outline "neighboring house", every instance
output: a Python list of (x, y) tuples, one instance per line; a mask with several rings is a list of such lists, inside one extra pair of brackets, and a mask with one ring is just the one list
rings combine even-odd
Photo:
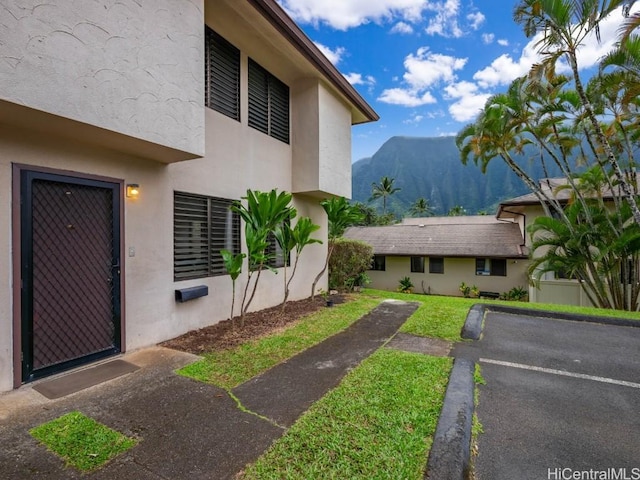
[[(374, 111), (273, 0), (148, 0), (52, 1), (31, 7), (18, 0), (3, 0), (0, 39), (0, 249), (0, 391), (116, 353), (148, 346), (227, 318), (231, 303), (231, 280), (223, 270), (219, 249), (242, 250), (243, 226), (227, 207), (250, 189), (291, 191), (297, 211), (322, 226), (318, 237), (327, 239), (326, 218), (318, 200), (331, 196), (351, 196), (351, 125), (378, 120)], [(306, 247), (290, 299), (307, 298), (315, 275), (323, 268), (327, 244)], [(263, 274), (252, 310), (277, 305), (283, 298), (282, 275)], [(190, 287), (199, 287), (197, 295), (209, 294), (187, 301)], [(238, 292), (242, 291), (246, 273), (240, 277)]]
[[(539, 303), (564, 304), (582, 306), (593, 306), (577, 280), (567, 278), (560, 272), (546, 272), (538, 285), (529, 285), (529, 301)], [(528, 248), (532, 245), (531, 237), (527, 232), (527, 228), (534, 222), (537, 217), (544, 216), (545, 213), (537, 196), (532, 193), (501, 202), (495, 217), (502, 220), (516, 222), (519, 226)], [(549, 196), (553, 197), (562, 204), (568, 202), (572, 190), (556, 188), (567, 184), (567, 180), (563, 178), (550, 178), (540, 180), (540, 187), (546, 191)], [(610, 190), (602, 192), (604, 198), (612, 198)]]
[(501, 293), (516, 287), (526, 287), (527, 252), (519, 225), (510, 221), (501, 221), (489, 216), (460, 216), (456, 217), (436, 217), (405, 219), (402, 224), (378, 227), (351, 227), (344, 233), (346, 238), (362, 241), (372, 245), (374, 253), (371, 271), (367, 272), (371, 280), (370, 287), (386, 290), (397, 290), (400, 279), (406, 276), (410, 277), (417, 293), (448, 295), (462, 295), (459, 289), (461, 281), (470, 286), (476, 285), (480, 291)]

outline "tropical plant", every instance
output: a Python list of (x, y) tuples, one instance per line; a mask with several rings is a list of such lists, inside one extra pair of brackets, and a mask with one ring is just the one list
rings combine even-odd
[(242, 253), (235, 254), (223, 248), (220, 252), (223, 259), (224, 266), (232, 281), (232, 297), (230, 319), (232, 323), (232, 327), (235, 328), (234, 317), (235, 294), (236, 288), (236, 281), (242, 270), (242, 265), (246, 254)]
[(423, 197), (416, 200), (411, 206), (408, 213), (412, 216), (417, 217), (429, 216), (433, 215), (433, 209), (430, 204), (428, 200)]
[(527, 298), (528, 294), (526, 289), (520, 286), (511, 288), (508, 292), (504, 292), (498, 297), (502, 300), (511, 301), (523, 301)]
[(399, 281), (398, 291), (402, 293), (412, 293), (414, 286), (412, 282), (410, 277), (406, 276), (402, 278)]
[[(290, 205), (292, 197), (291, 193), (285, 192), (278, 192), (274, 189), (269, 192), (247, 190), (247, 196), (242, 198), (248, 203), (244, 205), (240, 202), (236, 202), (231, 208), (240, 215), (245, 224), (245, 241), (247, 249), (248, 276), (242, 299), (241, 310), (241, 326), (244, 326), (244, 318), (255, 295), (262, 270), (268, 267), (269, 255), (266, 250), (269, 244), (269, 237), (278, 227), (294, 218), (298, 212)], [(251, 289), (252, 278), (254, 283)]]
[(328, 225), (328, 238), (329, 242), (325, 262), (323, 268), (317, 275), (312, 284), (311, 293), (311, 298), (315, 299), (316, 288), (317, 284), (327, 270), (335, 245), (334, 241), (342, 235), (348, 226), (355, 224), (362, 219), (362, 214), (360, 209), (356, 206), (352, 205), (343, 197), (327, 199), (319, 202), (327, 215)]
[(462, 282), (461, 282), (459, 286), (459, 290), (463, 295), (465, 298), (478, 297), (480, 292), (479, 291), (478, 287), (474, 285), (472, 286), (467, 285), (464, 281)]
[(393, 186), (395, 179), (387, 176), (383, 176), (380, 181), (380, 183), (372, 183), (372, 193), (371, 197), (369, 201), (375, 200), (382, 197), (383, 209), (383, 215), (387, 215), (386, 205), (387, 207), (387, 199), (392, 195), (397, 192), (401, 190), (401, 188), (395, 187)]
[[(282, 249), (284, 260), (284, 298), (282, 304), (282, 311), (284, 311), (290, 292), (290, 285), (295, 275), (302, 250), (309, 244), (318, 243), (322, 243), (322, 240), (311, 238), (311, 234), (320, 229), (320, 226), (313, 223), (309, 217), (301, 217), (292, 229), (289, 222), (285, 222), (277, 227), (274, 232), (274, 237)], [(287, 265), (289, 262), (290, 253), (295, 250), (296, 254), (291, 276), (287, 279)]]

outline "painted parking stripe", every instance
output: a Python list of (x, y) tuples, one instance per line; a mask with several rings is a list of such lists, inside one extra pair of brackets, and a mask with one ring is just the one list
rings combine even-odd
[(640, 389), (640, 383), (635, 383), (603, 377), (589, 375), (570, 372), (527, 365), (503, 361), (481, 358), (480, 357), (480, 362), (485, 363), (521, 369), (546, 373), (562, 376), (577, 378), (611, 384), (636, 388)]

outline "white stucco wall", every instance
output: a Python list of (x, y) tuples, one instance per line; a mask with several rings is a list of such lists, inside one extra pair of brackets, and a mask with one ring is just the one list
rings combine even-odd
[(1, 0), (0, 47), (0, 99), (198, 155), (204, 153), (203, 66), (203, 0), (73, 0), (47, 3), (30, 0)]

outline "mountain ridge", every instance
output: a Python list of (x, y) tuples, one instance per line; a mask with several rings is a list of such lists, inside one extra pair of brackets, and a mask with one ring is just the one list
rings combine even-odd
[[(462, 206), (467, 214), (476, 214), (480, 212), (493, 213), (501, 201), (529, 193), (528, 188), (502, 160), (497, 158), (490, 162), (484, 175), (473, 161), (463, 166), (454, 136), (438, 137), (415, 137), (395, 136), (388, 139), (373, 156), (360, 159), (352, 164), (352, 200), (375, 206), (381, 212), (381, 200), (369, 202), (372, 183), (379, 183), (383, 175), (395, 179), (394, 186), (402, 189), (387, 199), (387, 210), (401, 216), (408, 216), (407, 211), (418, 198), (424, 197), (434, 209), (434, 215), (445, 215), (455, 206)], [(539, 163), (526, 160), (534, 155), (532, 151), (515, 157), (518, 163), (536, 180), (546, 176)], [(548, 176), (559, 176), (559, 170), (551, 168)]]

